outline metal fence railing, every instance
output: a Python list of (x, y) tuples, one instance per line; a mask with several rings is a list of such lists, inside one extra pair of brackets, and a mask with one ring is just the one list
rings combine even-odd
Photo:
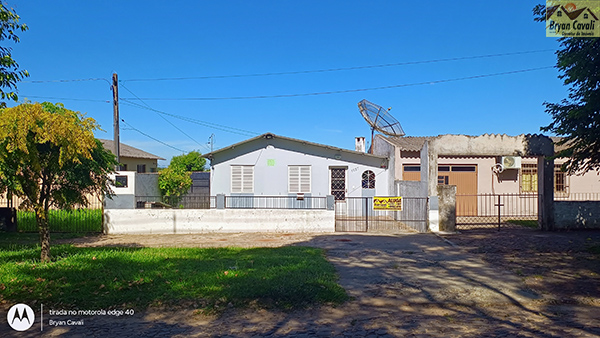
[(167, 208), (190, 209), (208, 209), (216, 207), (216, 196), (198, 195), (186, 195), (177, 198), (173, 198), (157, 196), (136, 196), (136, 208), (140, 209), (149, 208)]
[(516, 228), (529, 227), (534, 228), (538, 227), (538, 194), (484, 194), (470, 195), (456, 194), (456, 224), (458, 229), (500, 227)]
[(336, 231), (360, 232), (375, 231), (402, 230), (415, 230), (419, 232), (427, 232), (428, 197), (402, 197), (402, 211), (384, 210), (375, 210), (373, 206), (373, 197), (345, 197), (345, 199), (336, 201), (335, 208), (335, 221)]
[(323, 196), (307, 196), (299, 197), (295, 195), (290, 196), (225, 196), (225, 209), (236, 209), (326, 209), (327, 205), (327, 198)]
[(587, 192), (589, 193), (567, 193), (563, 194), (557, 193), (554, 194), (554, 200), (557, 201), (600, 201), (600, 193), (593, 193)]
[[(93, 197), (89, 199), (89, 205), (86, 206), (76, 205), (69, 209), (59, 209), (52, 206), (49, 210), (48, 221), (50, 232), (103, 232), (103, 202), (99, 199)], [(21, 207), (22, 202), (15, 197), (12, 202), (5, 199), (0, 200), (0, 206), (5, 207), (7, 204), (16, 209), (16, 230), (20, 232), (39, 232), (35, 212)]]

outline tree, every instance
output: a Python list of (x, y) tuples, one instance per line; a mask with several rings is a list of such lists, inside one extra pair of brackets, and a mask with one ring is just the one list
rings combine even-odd
[(176, 156), (173, 157), (169, 165), (170, 168), (186, 171), (188, 172), (193, 171), (203, 171), (206, 163), (206, 159), (204, 159), (198, 151), (192, 151), (187, 154)]
[(0, 194), (9, 189), (24, 200), (22, 206), (34, 210), (40, 237), (42, 263), (50, 260), (50, 241), (48, 215), (50, 207), (69, 209), (76, 205), (87, 206), (89, 196), (100, 196), (105, 193), (111, 193), (108, 174), (113, 171), (116, 161), (113, 154), (104, 148), (100, 142), (94, 138), (93, 131), (100, 128), (94, 119), (86, 118), (83, 114), (66, 109), (63, 104), (41, 103), (25, 103), (15, 107), (0, 109)]
[[(541, 128), (542, 131), (551, 132), (564, 138), (557, 145), (563, 145), (564, 149), (554, 156), (568, 158), (562, 168), (571, 174), (582, 174), (588, 171), (600, 168), (600, 38), (559, 38), (560, 48), (556, 53), (557, 57), (556, 67), (563, 73), (559, 76), (569, 88), (568, 98), (564, 99), (559, 103), (544, 102), (546, 112), (552, 116), (553, 120), (549, 125)], [(535, 21), (545, 21), (545, 5), (538, 5), (533, 9)]]
[(191, 151), (190, 153), (173, 157), (168, 167), (159, 172), (159, 186), (162, 196), (166, 203), (173, 205), (176, 204), (180, 197), (188, 192), (192, 184), (192, 180), (190, 176), (190, 171), (203, 171), (206, 161), (198, 151)]
[[(9, 47), (0, 46), (0, 96), (2, 100), (9, 99), (17, 101), (18, 97), (16, 93), (16, 83), (24, 77), (30, 76), (26, 70), (19, 70), (19, 65), (12, 57), (11, 53), (12, 49)], [(20, 41), (19, 37), (14, 33), (17, 31), (25, 32), (28, 28), (26, 25), (18, 23), (20, 18), (13, 9), (8, 9), (0, 2), (0, 41), (10, 40), (16, 43)], [(5, 107), (6, 103), (2, 101), (1, 106)], [(1, 88), (8, 88), (8, 91), (5, 91)]]

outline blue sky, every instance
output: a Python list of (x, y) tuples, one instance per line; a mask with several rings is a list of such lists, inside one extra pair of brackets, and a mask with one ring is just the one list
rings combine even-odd
[[(98, 132), (96, 137), (112, 139), (112, 95), (109, 82), (113, 72), (118, 73), (121, 118), (127, 122), (121, 125), (121, 141), (166, 158), (193, 150), (208, 153), (208, 138), (215, 134), (215, 148), (220, 148), (266, 132), (349, 149), (354, 148), (354, 136), (370, 136), (370, 129), (359, 113), (357, 104), (362, 98), (386, 107), (401, 123), (408, 136), (492, 133), (514, 135), (539, 132), (539, 128), (551, 121), (541, 103), (560, 101), (567, 93), (555, 68), (468, 80), (432, 83), (436, 81), (554, 66), (558, 42), (553, 38), (546, 38), (543, 24), (533, 22), (531, 10), (537, 2), (511, 0), (501, 3), (486, 1), (424, 1), (413, 4), (401, 1), (284, 1), (53, 1), (8, 1), (30, 28), (13, 47), (13, 58), (32, 75), (18, 86), (20, 98), (35, 101), (62, 102), (67, 108), (83, 112), (97, 120), (106, 132)], [(242, 99), (225, 98), (317, 93), (382, 87), (400, 86), (395, 88), (320, 95)], [(521, 54), (370, 68), (359, 67), (511, 53)], [(281, 75), (225, 77), (221, 76), (309, 71), (354, 67), (359, 69)], [(100, 79), (91, 81), (51, 82), (34, 83), (33, 81)], [(177, 149), (160, 143), (131, 128), (136, 129)], [(399, 86), (423, 82), (427, 85)], [(180, 116), (160, 115), (157, 111)]]

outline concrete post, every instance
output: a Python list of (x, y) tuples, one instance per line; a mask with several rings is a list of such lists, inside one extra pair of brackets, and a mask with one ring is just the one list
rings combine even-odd
[(216, 208), (219, 209), (225, 209), (225, 195), (223, 194), (217, 194), (216, 197)]
[(456, 186), (450, 185), (440, 185), (437, 187), (439, 199), (439, 231), (448, 232), (456, 232)]
[(334, 210), (335, 206), (335, 202), (334, 197), (333, 195), (327, 195), (326, 198), (326, 209), (329, 210)]
[(553, 159), (548, 159), (544, 157), (538, 157), (538, 204), (538, 221), (542, 230), (549, 231), (554, 230), (554, 163)]

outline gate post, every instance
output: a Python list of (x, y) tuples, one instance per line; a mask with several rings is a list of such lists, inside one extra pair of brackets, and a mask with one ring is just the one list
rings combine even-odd
[(368, 197), (365, 197), (365, 218), (366, 228), (366, 232), (368, 232), (368, 216), (369, 208), (368, 201)]

